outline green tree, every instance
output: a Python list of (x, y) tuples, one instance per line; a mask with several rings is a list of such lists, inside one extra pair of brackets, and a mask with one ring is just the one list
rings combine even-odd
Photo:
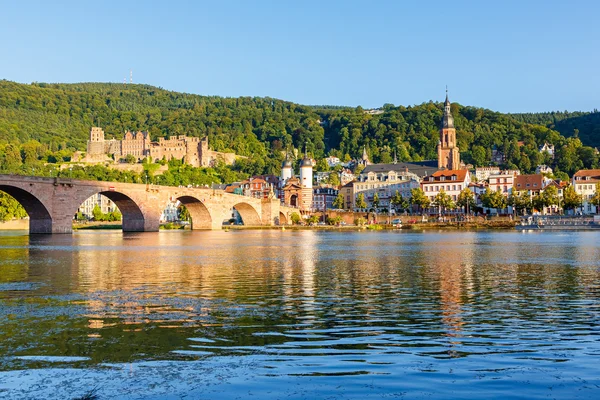
[(367, 208), (367, 205), (365, 201), (364, 195), (363, 193), (359, 193), (356, 198), (355, 205), (356, 208), (363, 210)]
[(105, 220), (105, 216), (100, 207), (97, 203), (93, 208), (92, 213), (94, 221), (103, 221)]
[(337, 172), (331, 172), (328, 176), (327, 183), (331, 185), (336, 187), (340, 185), (340, 181), (339, 176)]
[(292, 223), (296, 225), (300, 222), (301, 219), (300, 215), (296, 212), (294, 212), (290, 215), (290, 219)]
[(408, 208), (408, 201), (405, 200), (401, 195), (398, 190), (396, 190), (390, 201), (391, 204), (397, 212), (400, 209), (404, 209)]
[(487, 208), (499, 210), (505, 209), (508, 203), (507, 198), (503, 195), (501, 191), (493, 191), (488, 187), (485, 192), (481, 196), (482, 205)]
[(559, 199), (558, 190), (556, 186), (554, 185), (548, 185), (543, 191), (541, 197), (542, 197), (542, 201), (543, 207), (551, 207), (559, 204)]
[(178, 208), (177, 212), (179, 221), (191, 221), (191, 216), (188, 209), (184, 206), (186, 205), (181, 204)]
[(418, 206), (421, 212), (425, 209), (429, 207), (431, 202), (429, 198), (425, 195), (424, 191), (420, 188), (415, 188), (411, 189), (411, 203)]
[(380, 203), (380, 199), (378, 193), (376, 193), (378, 192), (374, 193), (372, 204), (373, 208), (376, 212), (379, 210)]
[(525, 191), (513, 191), (510, 196), (507, 203), (508, 204), (514, 207), (518, 214), (519, 213), (524, 214), (524, 212), (532, 207), (532, 203), (529, 194)]
[(137, 162), (137, 158), (131, 154), (128, 154), (125, 159), (126, 163), (131, 164), (135, 164)]
[(344, 197), (342, 193), (338, 193), (338, 194), (334, 200), (333, 203), (333, 208), (336, 209), (344, 209)]
[(433, 201), (433, 205), (440, 208), (442, 215), (445, 214), (446, 209), (452, 209), (456, 206), (451, 196), (446, 193), (442, 188), (435, 197)]
[(476, 203), (474, 195), (468, 187), (465, 187), (459, 194), (456, 202), (457, 206), (462, 207), (466, 213), (470, 213), (476, 205)]
[(563, 208), (566, 210), (574, 210), (582, 205), (582, 196), (576, 192), (574, 187), (570, 185), (563, 190)]
[(307, 223), (309, 223), (311, 225), (316, 225), (319, 221), (320, 217), (316, 215), (312, 215), (307, 219)]

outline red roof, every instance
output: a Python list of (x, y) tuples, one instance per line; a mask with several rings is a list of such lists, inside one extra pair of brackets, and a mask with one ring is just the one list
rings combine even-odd
[[(427, 178), (422, 181), (423, 184), (433, 183), (442, 181), (441, 177), (444, 177), (444, 181), (450, 181), (461, 182), (465, 181), (467, 175), (469, 171), (465, 169), (460, 170), (440, 170), (431, 175)], [(457, 177), (453, 180), (452, 178), (453, 176)], [(430, 179), (433, 178), (433, 180)]]
[(519, 191), (522, 190), (539, 190), (543, 189), (543, 175), (539, 174), (531, 174), (527, 175), (518, 175), (515, 177), (514, 188)]

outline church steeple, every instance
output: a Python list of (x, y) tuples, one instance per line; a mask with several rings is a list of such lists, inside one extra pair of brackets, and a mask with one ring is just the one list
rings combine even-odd
[(442, 121), (442, 129), (447, 128), (454, 128), (454, 124), (453, 117), (451, 113), (451, 104), (448, 97), (448, 91), (446, 87), (446, 98), (444, 104), (444, 115)]
[(440, 138), (438, 144), (438, 168), (443, 169), (455, 170), (460, 168), (460, 155), (456, 139), (456, 130), (455, 130), (453, 117), (451, 113), (451, 104), (448, 97), (448, 91), (446, 86), (446, 98), (444, 104), (444, 112), (441, 123), (440, 132)]

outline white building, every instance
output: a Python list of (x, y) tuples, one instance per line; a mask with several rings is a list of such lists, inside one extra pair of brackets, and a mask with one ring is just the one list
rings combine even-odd
[(501, 171), (498, 173), (490, 174), (488, 178), (488, 184), (489, 188), (493, 191), (500, 191), (504, 196), (508, 197), (512, 193), (516, 176), (519, 175), (519, 171), (511, 170)]
[(427, 197), (433, 202), (435, 198), (442, 190), (451, 197), (453, 201), (457, 200), (459, 195), (462, 190), (468, 187), (471, 182), (470, 174), (468, 170), (440, 170), (425, 178), (421, 183), (422, 189)]
[(415, 173), (407, 172), (402, 168), (399, 170), (390, 170), (386, 172), (377, 172), (370, 170), (366, 173), (362, 173), (358, 176), (356, 181), (352, 182), (353, 186), (353, 192), (355, 199), (362, 192), (368, 209), (372, 208), (375, 194), (379, 196), (379, 208), (389, 208), (392, 198), (397, 190), (403, 198), (410, 198), (411, 194), (411, 190), (420, 186), (419, 178)]
[(500, 172), (500, 168), (496, 166), (492, 166), (490, 167), (477, 167), (475, 170), (475, 174), (477, 181), (487, 181), (492, 174), (499, 174)]
[(554, 145), (548, 144), (549, 143), (545, 143), (539, 148), (539, 152), (542, 153), (546, 152), (547, 153), (553, 158), (554, 158), (555, 150)]
[(337, 157), (334, 156), (330, 156), (325, 159), (330, 168), (332, 168), (340, 164), (341, 162), (341, 160)]
[(596, 193), (596, 184), (600, 182), (600, 169), (594, 169), (592, 170), (581, 170), (574, 174), (572, 181), (575, 191), (582, 196), (582, 206), (579, 210), (585, 214), (597, 214), (596, 206), (592, 205), (592, 199)]
[(552, 168), (546, 165), (538, 165), (536, 168), (535, 173), (538, 174), (553, 174), (553, 172)]
[(159, 221), (162, 223), (167, 222), (174, 222), (178, 220), (178, 207), (182, 204), (178, 201), (172, 202), (174, 201), (170, 201), (165, 208), (161, 214)]

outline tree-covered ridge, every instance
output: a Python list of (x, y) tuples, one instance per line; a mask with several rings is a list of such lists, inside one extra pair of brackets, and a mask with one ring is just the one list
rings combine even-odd
[(563, 112), (557, 111), (541, 113), (530, 113), (512, 114), (511, 116), (516, 119), (528, 123), (544, 125), (559, 132), (566, 137), (574, 137), (579, 138), (585, 145), (596, 147), (600, 147), (600, 113), (597, 109), (591, 112), (571, 112), (565, 111)]
[[(304, 106), (276, 99), (255, 97), (227, 98), (180, 93), (146, 85), (100, 83), (54, 84), (36, 83), (29, 85), (0, 80), (0, 150), (20, 151), (24, 162), (37, 156), (41, 162), (60, 161), (76, 150), (84, 151), (90, 126), (101, 125), (107, 134), (120, 137), (125, 130), (147, 130), (153, 138), (172, 135), (208, 136), (211, 146), (218, 151), (230, 151), (249, 157), (239, 161), (234, 170), (248, 174), (278, 173), (285, 148), (306, 149), (314, 158), (320, 159), (327, 155), (335, 155), (346, 160), (359, 157), (366, 146), (372, 162), (391, 162), (396, 154), (399, 161), (416, 161), (436, 158), (439, 125), (443, 111), (442, 103), (429, 102), (409, 107), (384, 104), (381, 114), (366, 113), (361, 107)], [(549, 164), (571, 175), (578, 169), (596, 167), (598, 161), (593, 149), (585, 146), (576, 138), (566, 138), (557, 131), (542, 125), (530, 123), (525, 118), (453, 103), (452, 107), (462, 159), (477, 166), (489, 165), (494, 149), (506, 154), (506, 167), (532, 172), (538, 164)], [(539, 153), (538, 148), (545, 142), (555, 145), (557, 153), (554, 161)]]

